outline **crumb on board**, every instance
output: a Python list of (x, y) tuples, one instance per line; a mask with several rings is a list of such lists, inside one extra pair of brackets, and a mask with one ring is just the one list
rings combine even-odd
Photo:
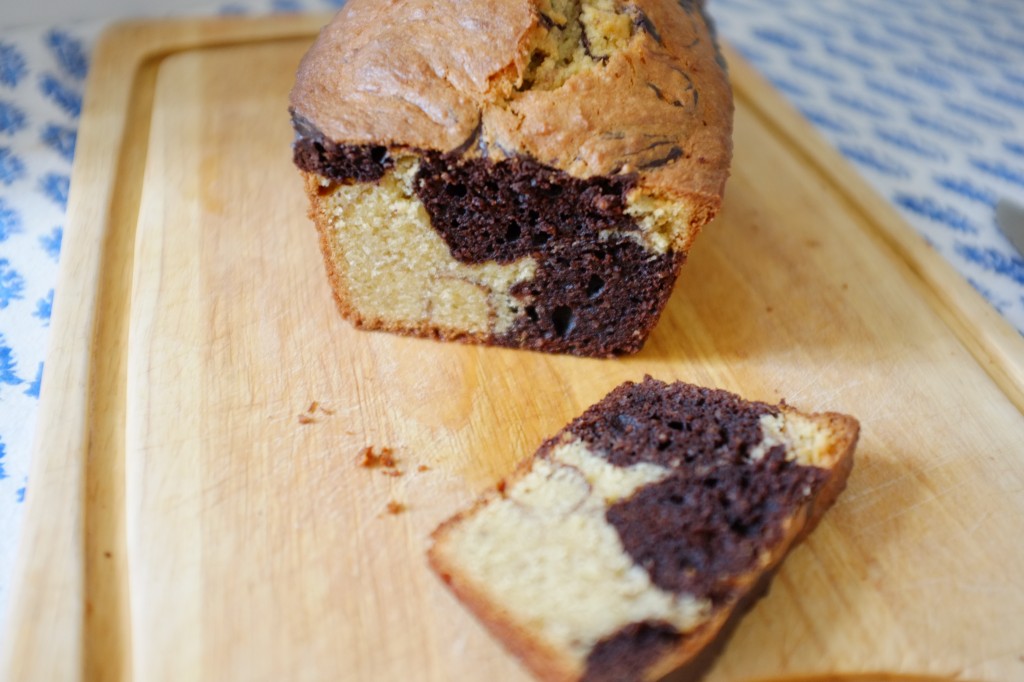
[(392, 500), (387, 503), (386, 510), (388, 514), (396, 515), (404, 512), (407, 508), (405, 504)]
[(417, 468), (418, 473), (419, 472), (424, 472), (430, 470), (430, 467), (426, 465), (422, 464), (420, 464)]
[(315, 423), (319, 421), (316, 417), (317, 413), (321, 413), (329, 416), (335, 414), (334, 410), (329, 409), (321, 405), (318, 401), (314, 400), (309, 405), (305, 412), (299, 414), (298, 419), (299, 423), (305, 425)]
[(392, 448), (385, 446), (375, 448), (371, 445), (364, 448), (360, 453), (359, 466), (370, 469), (380, 469), (382, 474), (393, 477), (402, 476), (404, 472), (399, 468), (397, 459)]
[(367, 468), (397, 468), (397, 461), (394, 456), (394, 452), (390, 447), (384, 446), (377, 448), (371, 445), (365, 447), (360, 454), (360, 466)]

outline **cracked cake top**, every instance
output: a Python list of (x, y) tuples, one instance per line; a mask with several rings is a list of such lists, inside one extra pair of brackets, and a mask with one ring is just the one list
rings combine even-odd
[(656, 199), (691, 201), (690, 224), (704, 224), (718, 211), (731, 157), (732, 97), (724, 66), (700, 0), (350, 0), (318, 38), (301, 63), (291, 97), (292, 113), (302, 128), (315, 130), (334, 143), (451, 152), (496, 160), (523, 155), (580, 178), (624, 174), (634, 175), (638, 192)]

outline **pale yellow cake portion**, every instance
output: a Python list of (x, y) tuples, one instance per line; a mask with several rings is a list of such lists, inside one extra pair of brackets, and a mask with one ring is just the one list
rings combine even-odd
[(411, 189), (417, 162), (413, 155), (398, 159), (395, 168), (376, 183), (335, 184), (311, 177), (319, 186), (314, 215), (334, 269), (343, 275), (337, 282), (345, 287), (344, 297), (347, 305), (364, 317), (371, 313), (372, 317), (363, 321), (372, 326), (414, 328), (429, 324), (452, 334), (484, 335), (505, 332), (522, 311), (509, 292), (513, 284), (532, 279), (537, 263), (529, 256), (510, 264), (463, 264), (453, 258), (445, 242), (431, 227), (427, 211)]

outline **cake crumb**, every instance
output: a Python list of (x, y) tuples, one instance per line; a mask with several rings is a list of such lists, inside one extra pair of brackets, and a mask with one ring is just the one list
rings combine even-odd
[(373, 445), (364, 448), (361, 452), (361, 457), (360, 466), (367, 468), (393, 468), (397, 466), (397, 461), (394, 457), (393, 450), (386, 446), (381, 447), (378, 452)]
[(386, 507), (387, 513), (394, 515), (399, 514), (403, 512), (407, 509), (406, 505), (393, 500), (388, 502)]
[(399, 468), (397, 459), (392, 448), (385, 446), (377, 448), (371, 445), (364, 448), (360, 454), (359, 466), (370, 469), (381, 469), (383, 474), (395, 477), (400, 476), (404, 473)]
[(328, 415), (333, 415), (335, 411), (324, 407), (317, 400), (313, 400), (304, 412), (298, 415), (298, 420), (300, 424), (306, 425), (319, 422), (319, 419), (316, 418), (317, 413), (322, 413)]
[(426, 465), (420, 464), (417, 468), (418, 473), (419, 472), (424, 472), (430, 470), (430, 469), (431, 468)]

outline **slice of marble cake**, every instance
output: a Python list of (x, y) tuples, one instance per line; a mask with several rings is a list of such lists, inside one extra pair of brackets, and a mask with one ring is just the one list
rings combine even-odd
[(741, 614), (766, 590), (772, 574), (792, 546), (811, 529), (845, 486), (860, 428), (856, 419), (840, 414), (804, 414), (787, 405), (748, 402), (730, 393), (680, 383), (668, 384), (650, 378), (621, 385), (545, 443), (505, 481), (435, 531), (429, 557), (433, 569), (490, 630), (543, 681), (602, 681), (653, 680), (679, 668), (683, 679), (698, 679), (708, 668)]

